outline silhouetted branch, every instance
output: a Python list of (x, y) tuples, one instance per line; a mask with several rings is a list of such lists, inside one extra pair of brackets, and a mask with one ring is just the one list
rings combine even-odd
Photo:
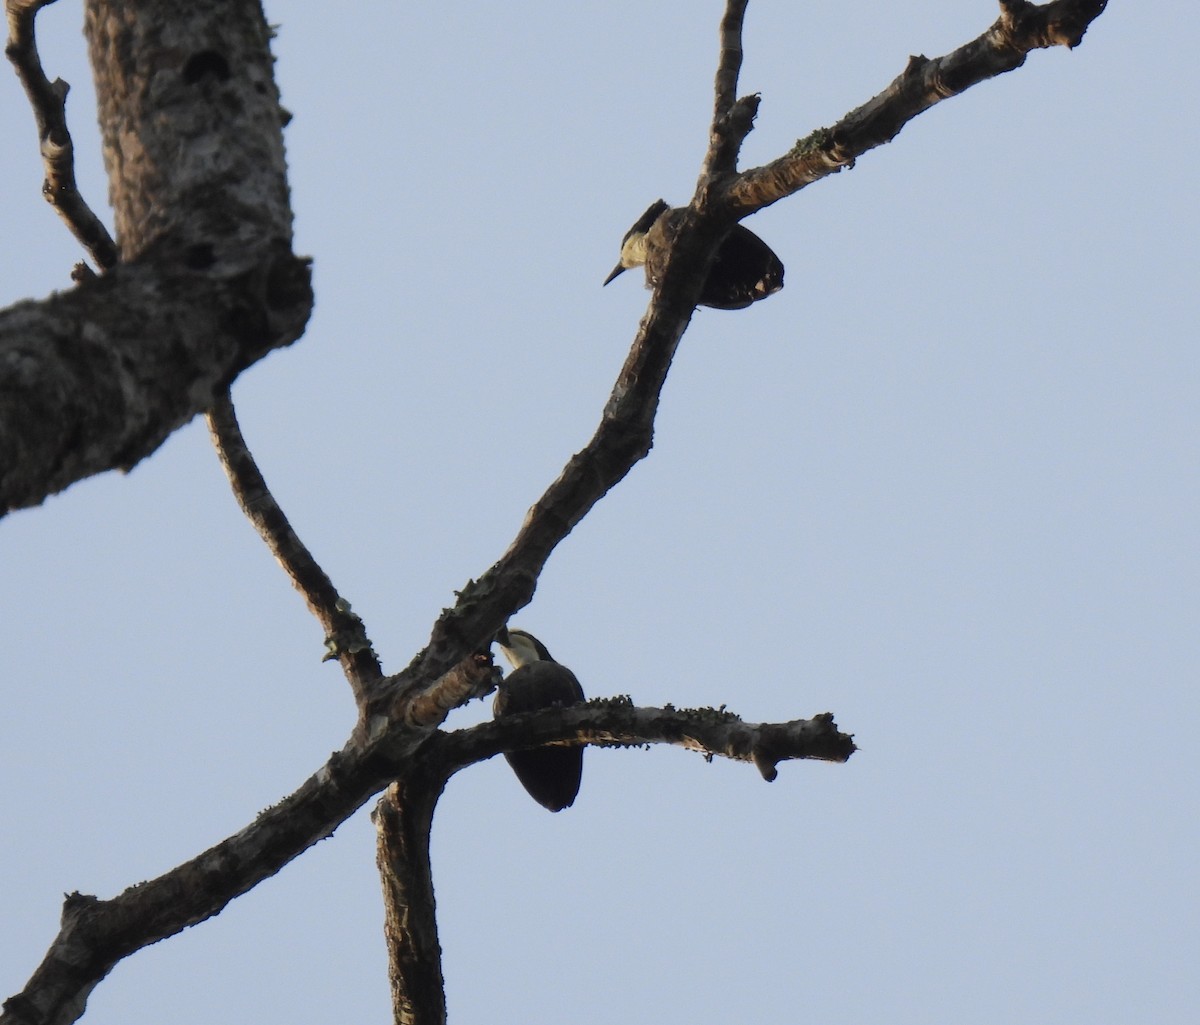
[(66, 121), (65, 108), (69, 85), (61, 79), (50, 82), (44, 73), (36, 46), (35, 19), (38, 11), (55, 0), (5, 0), (9, 31), (6, 55), (15, 68), (33, 109), (45, 172), (42, 194), (57, 211), (73, 234), (103, 271), (113, 267), (117, 261), (117, 248), (107, 229), (84, 200), (77, 187), (74, 171), (74, 148)]
[(213, 442), (239, 505), (306, 602), (325, 632), (328, 659), (339, 659), (360, 708), (366, 705), (370, 687), (382, 677), (382, 671), (361, 619), (355, 614), (295, 532), (268, 487), (242, 435), (231, 399), (227, 392), (217, 400), (206, 416)]
[(471, 764), (505, 751), (559, 743), (579, 742), (597, 746), (623, 746), (670, 743), (699, 753), (708, 758), (721, 757), (753, 764), (769, 783), (777, 777), (776, 766), (781, 761), (800, 759), (846, 762), (856, 749), (851, 735), (840, 733), (831, 712), (783, 723), (748, 723), (724, 709), (677, 709), (670, 705), (660, 708), (635, 706), (626, 698), (593, 700), (580, 705), (509, 716), (430, 738), (424, 754), (425, 771), (448, 776)]
[[(790, 154), (770, 165), (739, 174), (718, 200), (710, 195), (711, 180), (702, 177), (694, 203), (677, 219), (677, 232), (647, 310), (591, 441), (570, 459), (559, 476), (534, 505), (508, 551), (482, 577), (465, 585), (455, 606), (446, 610), (434, 626), (429, 644), (395, 680), (399, 703), (430, 685), (470, 653), (481, 649), (501, 625), (531, 600), (539, 576), (551, 552), (600, 499), (650, 450), (657, 407), (674, 354), (690, 319), (714, 252), (733, 221), (851, 162), (853, 155), (834, 130), (821, 130), (799, 144)], [(856, 153), (893, 137), (903, 123), (933, 103), (993, 75), (1020, 66), (1029, 49), (1052, 45), (1077, 45), (1089, 23), (1103, 11), (1106, 0), (1060, 0), (1038, 7), (1016, 0), (1004, 0), (1001, 19), (979, 39), (934, 62), (916, 57), (894, 86), (834, 126), (855, 141)]]
[(372, 749), (348, 749), (331, 757), (330, 761), (289, 797), (258, 815), (256, 820), (229, 838), (165, 874), (132, 887), (110, 901), (75, 893), (64, 902), (61, 930), (23, 991), (4, 1002), (0, 1025), (67, 1025), (82, 1016), (90, 991), (122, 958), (219, 913), (230, 901), (272, 875), (313, 844), (325, 838), (399, 772), (397, 764)]
[[(752, 762), (770, 780), (777, 762), (800, 757), (844, 762), (854, 750), (852, 738), (839, 732), (830, 714), (779, 724), (747, 724), (731, 713), (710, 709), (638, 708), (621, 698), (517, 715), (451, 733), (394, 731), (372, 743), (352, 742), (293, 793), (232, 836), (175, 869), (108, 900), (72, 893), (64, 904), (62, 928), (24, 990), (4, 1003), (0, 1025), (67, 1025), (81, 1017), (90, 991), (122, 958), (219, 913), (232, 900), (275, 873), (309, 847), (330, 834), (373, 795), (395, 780), (400, 782), (403, 805), (425, 822), (447, 778), (466, 766), (509, 749), (575, 741), (606, 746), (670, 743), (703, 753)], [(418, 863), (407, 878), (396, 883), (400, 900), (420, 883)], [(425, 974), (441, 968), (427, 963), (416, 969)], [(398, 848), (389, 840), (386, 849), (413, 852), (417, 847)], [(410, 913), (432, 915), (431, 907)]]
[[(206, 409), (216, 394), (243, 369), (272, 349), (291, 342), (303, 332), (312, 303), (308, 264), (285, 250), (263, 254), (263, 263), (237, 276), (211, 276), (150, 255), (135, 263), (122, 263), (104, 275), (40, 301), (23, 301), (0, 311), (0, 514), (35, 505), (80, 479), (112, 469), (128, 470), (157, 448), (175, 430)], [(231, 316), (230, 310), (241, 310), (245, 323)]]
[(294, 530), (268, 487), (242, 434), (228, 392), (215, 402), (207, 417), (213, 443), (239, 505), (326, 632), (327, 659), (337, 657), (352, 688), (360, 718), (357, 734), (362, 741), (377, 740), (394, 727), (408, 739), (410, 729), (422, 735), (442, 723), (450, 711), (495, 689), (497, 675), (488, 646), (462, 660), (427, 687), (406, 692), (396, 689), (393, 681), (385, 678), (364, 626)]
[(720, 28), (720, 50), (715, 81), (714, 112), (709, 135), (709, 144), (697, 189), (697, 203), (702, 207), (706, 204), (710, 189), (735, 172), (740, 147), (752, 129), (759, 103), (757, 94), (735, 100), (743, 53), (742, 35), (747, 0), (728, 0)]
[(720, 49), (715, 80), (714, 124), (726, 115), (732, 107), (736, 96), (737, 84), (743, 58), (743, 47), (742, 38), (744, 18), (748, 0), (727, 0), (726, 7), (719, 27)]
[(1000, 0), (1001, 17), (978, 38), (944, 56), (932, 59), (921, 56), (910, 57), (905, 70), (880, 94), (849, 113), (831, 127), (816, 130), (796, 144), (788, 154), (768, 164), (742, 173), (724, 196), (738, 220), (844, 168), (852, 167), (859, 156), (894, 139), (908, 122), (932, 106), (986, 80), (1021, 67), (1032, 50), (1057, 46), (1077, 47), (1093, 20), (1105, 10), (1107, 0), (1060, 0), (1039, 6), (1020, 0)]

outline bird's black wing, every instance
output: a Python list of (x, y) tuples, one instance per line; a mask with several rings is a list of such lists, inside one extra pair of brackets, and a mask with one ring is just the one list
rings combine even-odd
[[(505, 758), (528, 793), (542, 806), (556, 812), (570, 806), (578, 794), (581, 779), (583, 747), (551, 746), (505, 753)], [(494, 702), (494, 713), (496, 717), (558, 706), (566, 707), (585, 700), (582, 688), (574, 674), (563, 665), (550, 661), (535, 661), (514, 670), (499, 686)]]
[(698, 304), (720, 309), (741, 309), (782, 289), (784, 281), (784, 266), (771, 248), (750, 230), (738, 223), (730, 232), (719, 248)]
[(553, 706), (569, 706), (585, 700), (582, 688), (573, 672), (565, 666), (553, 661), (536, 661), (527, 663), (509, 674), (499, 685), (494, 701), (494, 712), (496, 716), (525, 712)]

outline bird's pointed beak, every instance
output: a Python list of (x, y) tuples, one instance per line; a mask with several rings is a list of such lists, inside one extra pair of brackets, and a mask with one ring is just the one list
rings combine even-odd
[(626, 270), (626, 268), (619, 262), (612, 271), (606, 278), (603, 283), (602, 287), (605, 286)]
[(506, 625), (498, 630), (494, 637), (494, 642), (502, 646), (508, 646), (510, 643), (509, 633)]

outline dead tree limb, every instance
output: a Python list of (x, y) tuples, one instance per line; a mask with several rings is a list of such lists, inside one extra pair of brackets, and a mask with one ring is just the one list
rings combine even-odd
[(269, 489), (243, 437), (231, 399), (227, 393), (219, 398), (207, 415), (211, 438), (239, 505), (323, 628), (328, 659), (336, 658), (341, 664), (359, 707), (366, 706), (369, 688), (381, 678), (383, 673), (361, 619), (356, 615), (296, 533)]
[(6, 55), (14, 66), (33, 110), (45, 173), (42, 192), (101, 270), (108, 270), (117, 263), (117, 247), (107, 229), (84, 199), (77, 186), (74, 169), (74, 148), (66, 119), (66, 100), (70, 85), (60, 78), (50, 81), (44, 72), (36, 45), (35, 22), (37, 12), (55, 0), (8, 0), (5, 4), (9, 31)]
[(941, 57), (912, 56), (901, 74), (886, 89), (827, 128), (818, 129), (797, 142), (790, 152), (766, 165), (745, 171), (725, 190), (724, 199), (739, 220), (831, 174), (850, 168), (865, 152), (892, 141), (909, 121), (943, 100), (956, 96), (977, 84), (1021, 67), (1032, 50), (1061, 46), (1072, 49), (1080, 44), (1091, 23), (1104, 11), (1108, 0), (1061, 0), (1036, 6), (1023, 0), (1000, 0), (1001, 16), (981, 36)]
[[(433, 804), (450, 774), (508, 748), (558, 742), (593, 742), (629, 746), (663, 742), (754, 763), (756, 746), (768, 763), (796, 756), (845, 761), (854, 745), (827, 716), (781, 724), (746, 724), (731, 715), (710, 710), (639, 709), (621, 700), (593, 702), (570, 709), (551, 709), (454, 733), (395, 730), (369, 743), (352, 740), (293, 793), (232, 836), (175, 869), (106, 900), (75, 893), (65, 900), (60, 931), (23, 991), (3, 1002), (0, 1025), (67, 1025), (82, 1016), (89, 993), (122, 958), (219, 913), (232, 900), (253, 887), (332, 832), (368, 800), (395, 779), (401, 785), (382, 813), (380, 829), (402, 831), (382, 840), (384, 865), (420, 851), (420, 836), (427, 842)], [(401, 902), (425, 893), (420, 860), (407, 864), (405, 878), (384, 882)], [(416, 1001), (432, 971), (440, 972), (440, 959), (412, 967), (419, 981), (400, 970), (410, 999)], [(428, 955), (428, 924), (411, 940), (417, 955)], [(426, 908), (408, 907), (407, 915), (432, 915), (432, 903)]]
[[(63, 928), (24, 991), (4, 1003), (0, 1025), (59, 1025), (78, 1019), (92, 989), (123, 956), (208, 918), (323, 837), (393, 780), (400, 783), (380, 814), (382, 868), (419, 873), (436, 795), (453, 772), (500, 751), (551, 743), (670, 744), (751, 763), (769, 780), (789, 757), (845, 761), (855, 748), (829, 715), (777, 724), (748, 724), (721, 710), (638, 709), (620, 699), (523, 715), (449, 734), (439, 728), (449, 710), (487, 688), (492, 668), (481, 654), (500, 625), (530, 600), (547, 557), (601, 497), (650, 451), (660, 393), (716, 247), (734, 220), (807, 184), (804, 176), (847, 166), (853, 155), (836, 147), (862, 145), (900, 130), (877, 108), (899, 112), (901, 125), (951, 84), (960, 91), (979, 79), (949, 58), (911, 64), (900, 86), (849, 115), (841, 140), (819, 133), (765, 169), (736, 174), (736, 158), (758, 103), (736, 96), (742, 2), (730, 0), (724, 22), (709, 159), (596, 433), (534, 505), (508, 551), (437, 620), (428, 646), (400, 673), (365, 689), (359, 725), (344, 748), (289, 797), (236, 834), (183, 865), (110, 900), (73, 894), (64, 906)], [(161, 432), (211, 404), (249, 357), (296, 337), (307, 315), (308, 277), (291, 252), (290, 215), (277, 133), (278, 106), (257, 2), (223, 5), (220, 26), (204, 20), (217, 5), (178, 6), (163, 0), (88, 0), (88, 31), (94, 64), (114, 76), (99, 92), (122, 264), (105, 277), (34, 308), (26, 334), (54, 301), (86, 304), (65, 327), (42, 328), (53, 350), (79, 348), (96, 334), (86, 301), (127, 298), (113, 291), (129, 280), (159, 295), (180, 321), (202, 316), (206, 301), (224, 300), (202, 325), (223, 357), (209, 365), (198, 352), (177, 353), (185, 323), (168, 322), (163, 348), (181, 362), (197, 359), (206, 367), (175, 400), (156, 428)], [(999, 24), (974, 43), (985, 65), (998, 53), (1018, 67), (1026, 46), (1074, 45), (1105, 3), (1062, 0), (1041, 7), (1005, 0)], [(233, 129), (252, 138), (248, 147), (205, 167), (188, 143), (202, 142), (205, 153), (225, 138), (207, 110), (232, 89), (259, 93), (248, 122)], [(395, 992), (436, 1019), (437, 1009), (421, 997), (436, 977), (427, 928), (408, 944), (422, 977), (409, 979), (396, 957)], [(154, 448), (149, 430), (138, 444), (99, 446), (104, 453), (53, 479), (60, 487), (102, 465), (127, 466)], [(0, 317), (0, 409), (33, 356), (7, 341)], [(116, 80), (143, 81), (165, 61), (162, 27), (183, 18), (172, 40), (195, 40), (143, 96)], [(411, 901), (426, 900), (432, 916), (432, 890), (418, 874), (396, 881), (395, 911), (415, 914)], [(0, 484), (35, 479), (36, 459), (12, 475), (0, 419)], [(59, 459), (83, 429), (69, 422), (54, 427)], [(240, 303), (203, 291), (232, 282), (245, 289)], [(267, 176), (247, 182), (243, 159), (267, 163)], [(155, 137), (152, 118), (181, 127), (180, 137)], [(318, 616), (330, 617), (330, 599), (322, 583), (314, 593)], [(260, 486), (235, 466), (235, 485), (251, 496)], [(145, 357), (145, 329), (131, 333), (133, 350)], [(145, 162), (126, 149), (132, 137), (148, 148)], [(17, 495), (22, 505), (38, 502), (31, 485)], [(134, 378), (124, 390), (148, 389), (151, 383)], [(106, 354), (115, 325), (96, 343)]]

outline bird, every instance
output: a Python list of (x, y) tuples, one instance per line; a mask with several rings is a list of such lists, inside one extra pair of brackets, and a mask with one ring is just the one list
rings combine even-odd
[[(728, 310), (742, 309), (783, 289), (784, 266), (771, 248), (756, 235), (740, 224), (735, 224), (718, 248), (698, 301), (699, 305)], [(626, 270), (636, 266), (647, 265), (647, 286), (653, 288), (659, 277), (658, 268), (647, 264), (652, 257), (647, 244), (651, 229), (665, 214), (668, 218), (663, 227), (668, 233), (677, 219), (683, 212), (683, 208), (672, 209), (660, 198), (648, 208), (623, 237), (619, 262), (604, 281), (605, 286)]]
[[(503, 628), (494, 639), (514, 669), (499, 683), (493, 706), (494, 718), (551, 707), (569, 706), (584, 701), (583, 690), (573, 672), (553, 659), (543, 643), (524, 630)], [(506, 759), (524, 788), (538, 803), (552, 812), (558, 812), (572, 805), (578, 793), (581, 779), (583, 746), (547, 746), (535, 749), (505, 752)]]

